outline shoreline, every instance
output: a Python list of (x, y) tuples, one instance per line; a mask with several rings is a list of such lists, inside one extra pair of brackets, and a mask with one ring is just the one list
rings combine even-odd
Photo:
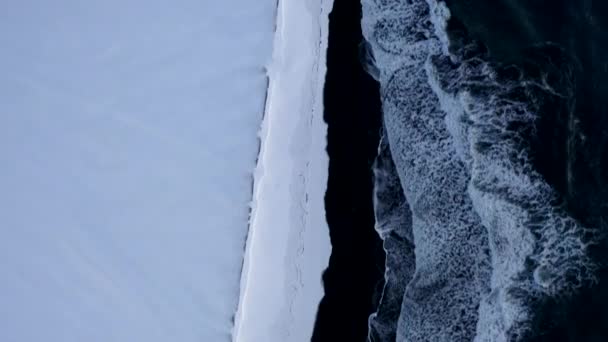
[[(324, 293), (321, 283), (321, 276), (327, 265), (331, 249), (324, 209), (324, 197), (327, 180), (328, 157), (325, 151), (327, 128), (323, 120), (322, 98), (329, 11), (330, 1), (316, 0), (300, 3), (296, 2), (278, 1), (272, 60), (267, 67), (269, 85), (260, 134), (260, 150), (254, 174), (254, 186), (249, 230), (245, 250), (238, 307), (235, 317), (232, 338), (234, 342), (265, 341), (299, 341), (311, 338), (318, 305)], [(307, 59), (304, 54), (311, 54)]]

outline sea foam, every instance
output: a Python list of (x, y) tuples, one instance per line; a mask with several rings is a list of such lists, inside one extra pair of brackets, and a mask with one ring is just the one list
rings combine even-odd
[(487, 237), (487, 233), (473, 207), (472, 201), (467, 194), (467, 185), (470, 177), (466, 165), (458, 156), (455, 145), (445, 123), (446, 113), (441, 110), (439, 101), (428, 82), (425, 65), (430, 56), (441, 53), (441, 42), (435, 35), (428, 4), (423, 1), (406, 3), (364, 1), (364, 35), (372, 47), (379, 72), (385, 125), (390, 149), (404, 193), (412, 214), (412, 230), (415, 249), (415, 272), (406, 287), (396, 330), (396, 340), (401, 341), (428, 341), (430, 336), (437, 341), (471, 341), (475, 335), (479, 303), (489, 289), (490, 264)]
[[(581, 287), (593, 282), (595, 266), (588, 254), (588, 247), (594, 243), (592, 229), (583, 227), (560, 206), (555, 192), (533, 167), (527, 141), (534, 133), (536, 120), (546, 100), (568, 101), (573, 91), (565, 70), (555, 85), (548, 81), (556, 78), (542, 72), (527, 77), (523, 71), (490, 63), (483, 48), (472, 42), (451, 48), (446, 29), (450, 14), (444, 2), (432, 0), (408, 1), (364, 0), (362, 25), (365, 38), (372, 48), (381, 87), (384, 118), (390, 148), (412, 216), (412, 229), (415, 248), (415, 273), (406, 287), (396, 334), (398, 341), (518, 341), (530, 336), (536, 310), (546, 300), (571, 296)], [(551, 54), (560, 56), (558, 49)]]
[(397, 326), (401, 311), (401, 306), (406, 286), (413, 276), (415, 269), (414, 243), (412, 229), (412, 213), (405, 198), (397, 170), (393, 161), (385, 132), (382, 132), (377, 157), (373, 167), (374, 175), (374, 209), (376, 222), (375, 227), (383, 241), (383, 245), (386, 255), (384, 279), (385, 283), (376, 313), (371, 315), (369, 321), (369, 342), (376, 342), (395, 341)]

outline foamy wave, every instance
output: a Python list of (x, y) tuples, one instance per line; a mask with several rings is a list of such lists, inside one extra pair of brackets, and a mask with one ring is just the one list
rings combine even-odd
[(489, 253), (479, 246), (487, 246), (486, 232), (479, 219), (467, 194), (468, 172), (464, 163), (458, 156), (454, 144), (445, 124), (445, 116), (436, 97), (428, 83), (424, 65), (429, 56), (441, 53), (441, 42), (434, 36), (428, 3), (422, 1), (398, 4), (387, 3), (364, 1), (364, 20), (370, 26), (364, 32), (373, 49), (380, 76), (385, 126), (391, 151), (407, 201), (412, 213), (412, 228), (415, 247), (415, 272), (405, 291), (396, 336), (398, 341), (428, 341), (430, 336), (435, 341), (471, 341), (475, 334), (479, 302), (489, 288)]
[(378, 155), (374, 164), (374, 207), (376, 223), (375, 227), (383, 241), (383, 247), (386, 253), (385, 272), (385, 283), (380, 301), (376, 313), (372, 314), (369, 320), (369, 342), (395, 342), (397, 325), (401, 310), (401, 305), (406, 286), (412, 278), (415, 268), (414, 244), (412, 230), (412, 216), (407, 202), (404, 196), (401, 184), (389, 148), (386, 135), (382, 133)]
[[(540, 99), (567, 93), (569, 89), (554, 89), (535, 81), (518, 80), (514, 81), (500, 80), (496, 68), (478, 58), (464, 60), (445, 69), (445, 64), (453, 64), (446, 58), (438, 58), (428, 66), (431, 83), (444, 104), (443, 109), (466, 119), (459, 121), (465, 127), (459, 131), (467, 131), (468, 148), (471, 156), (471, 179), (468, 192), (489, 235), (492, 254), (492, 295), (481, 302), (478, 341), (512, 341), (528, 334), (535, 306), (547, 298), (572, 295), (582, 286), (593, 281), (594, 265), (587, 255), (590, 242), (583, 237), (592, 231), (583, 227), (558, 206), (554, 192), (532, 165), (525, 143), (528, 132), (533, 131)], [(441, 82), (451, 84), (450, 94), (440, 86)]]
[(488, 63), (484, 55), (466, 56), (472, 50), (469, 45), (460, 55), (442, 56), (426, 63), (430, 82), (449, 116), (462, 118), (458, 132), (466, 131), (470, 157), (471, 179), (468, 192), (481, 219), (488, 232), (492, 257), (492, 294), (481, 303), (477, 341), (518, 340), (529, 333), (535, 306), (549, 298), (569, 296), (594, 281), (595, 266), (589, 257), (588, 248), (593, 240), (584, 237), (592, 235), (593, 230), (581, 226), (558, 204), (555, 192), (533, 167), (526, 142), (532, 132), (543, 101), (548, 101), (550, 97), (559, 97), (569, 100), (572, 96), (572, 82), (562, 76), (556, 87), (547, 83), (550, 76), (542, 72), (539, 79), (529, 78), (520, 71), (510, 79), (505, 76), (511, 71)]
[(384, 119), (391, 151), (413, 217), (412, 228), (415, 247), (416, 271), (405, 292), (397, 332), (397, 341), (509, 341), (519, 341), (527, 335), (534, 319), (534, 309), (548, 299), (573, 295), (581, 287), (594, 281), (595, 266), (588, 256), (588, 247), (593, 241), (592, 230), (582, 227), (557, 202), (555, 192), (533, 167), (526, 142), (534, 133), (534, 125), (545, 99), (556, 98), (566, 101), (572, 96), (571, 83), (562, 75), (552, 84), (549, 75), (541, 73), (535, 77), (527, 77), (521, 71), (490, 65), (482, 50), (472, 43), (450, 53), (446, 28), (450, 13), (443, 1), (429, 0), (409, 1), (363, 0), (363, 24), (364, 37), (371, 44), (382, 90)]

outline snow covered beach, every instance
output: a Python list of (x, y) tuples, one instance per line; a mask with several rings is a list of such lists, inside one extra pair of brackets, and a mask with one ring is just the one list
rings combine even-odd
[(104, 1), (92, 2), (9, 0), (0, 15), (1, 78), (0, 83), (0, 256), (0, 341), (98, 341), (103, 342), (230, 341), (240, 289), (239, 285), (248, 221), (252, 175), (258, 151), (258, 132), (262, 118), (267, 80), (263, 69), (271, 58), (276, 4), (274, 0), (255, 1)]
[(310, 340), (318, 304), (323, 294), (321, 275), (327, 264), (331, 250), (323, 200), (327, 181), (326, 126), (323, 120), (322, 96), (325, 71), (325, 52), (327, 44), (327, 17), (331, 7), (331, 1), (302, 1), (280, 0), (278, 4), (277, 19), (272, 62), (267, 66), (269, 85), (265, 114), (260, 134), (261, 147), (255, 174), (251, 221), (241, 285), (241, 298), (236, 320), (233, 340), (237, 342), (274, 341), (296, 342)]

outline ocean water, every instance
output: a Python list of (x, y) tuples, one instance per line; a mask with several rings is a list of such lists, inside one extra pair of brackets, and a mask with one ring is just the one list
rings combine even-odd
[(381, 240), (374, 229), (375, 222), (373, 204), (373, 173), (372, 166), (377, 153), (381, 123), (381, 105), (378, 85), (358, 61), (362, 35), (360, 22), (361, 8), (358, 2), (350, 0), (335, 0), (330, 14), (327, 56), (327, 71), (324, 88), (324, 119), (327, 124), (327, 151), (329, 158), (328, 182), (325, 197), (325, 208), (332, 248), (329, 264), (323, 275), (323, 282), (325, 294), (319, 305), (312, 340), (316, 342), (333, 341), (364, 341), (367, 336), (368, 317), (375, 310), (382, 287), (385, 259)]
[[(380, 83), (386, 139), (403, 194), (411, 214), (411, 222), (390, 219), (387, 209), (398, 196), (375, 196), (376, 223), (387, 253), (386, 294), (399, 287), (403, 294), (383, 296), (377, 312), (370, 317), (370, 341), (605, 341), (606, 306), (602, 286), (605, 276), (606, 180), (608, 130), (606, 125), (605, 76), (608, 69), (605, 45), (608, 6), (595, 1), (507, 1), (363, 0), (362, 28), (367, 47), (364, 61), (366, 68)], [(387, 232), (407, 229), (411, 225), (416, 270), (397, 281), (390, 274), (389, 262), (401, 257), (403, 266), (412, 261), (412, 255), (399, 256), (385, 246), (392, 240)], [(401, 299), (399, 315), (394, 314), (395, 302)], [(383, 184), (376, 182), (376, 194), (382, 193)], [(384, 158), (382, 144), (377, 164)], [(391, 318), (379, 325), (379, 317)]]

